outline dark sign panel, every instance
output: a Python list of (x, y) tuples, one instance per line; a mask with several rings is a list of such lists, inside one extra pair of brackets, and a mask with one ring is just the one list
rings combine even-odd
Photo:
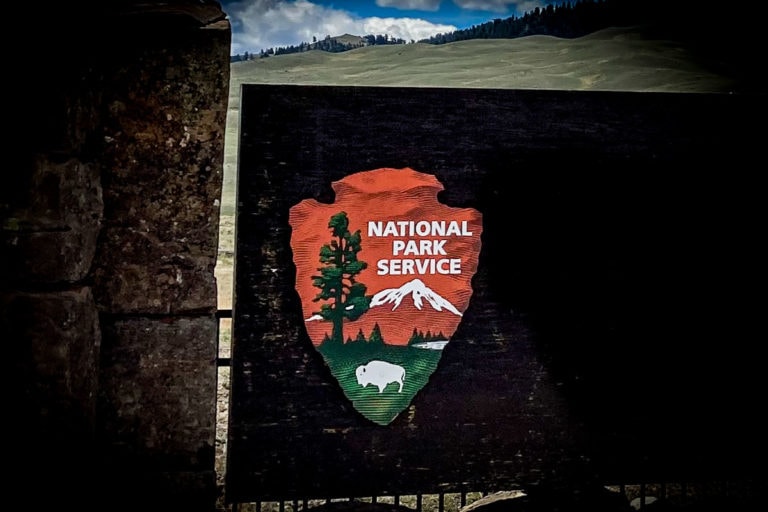
[(687, 478), (747, 466), (758, 435), (756, 318), (761, 314), (749, 291), (762, 273), (763, 200), (758, 169), (762, 140), (751, 127), (764, 120), (765, 98), (731, 95), (456, 89), (244, 85), (241, 98), (232, 380), (227, 473), (228, 500), (240, 501), (502, 489), (550, 478)]

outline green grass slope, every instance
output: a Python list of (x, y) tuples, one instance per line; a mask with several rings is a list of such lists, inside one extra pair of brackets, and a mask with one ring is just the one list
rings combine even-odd
[(731, 87), (731, 80), (714, 73), (696, 62), (691, 52), (681, 43), (668, 40), (651, 39), (630, 27), (603, 30), (578, 39), (563, 39), (547, 36), (532, 36), (515, 39), (478, 39), (441, 45), (415, 44), (365, 47), (341, 53), (314, 51), (235, 63), (231, 67), (233, 84), (248, 83), (377, 86), (415, 86), (502, 88), (533, 88), (537, 89), (702, 92), (725, 92)]

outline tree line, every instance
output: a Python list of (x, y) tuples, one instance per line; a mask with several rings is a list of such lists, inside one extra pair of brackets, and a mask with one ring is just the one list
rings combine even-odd
[[(262, 49), (258, 54), (254, 53), (244, 52), (244, 54), (237, 54), (231, 57), (231, 62), (238, 62), (280, 55), (298, 53), (314, 50), (319, 50), (334, 53), (339, 53), (366, 46), (381, 45), (407, 44), (406, 40), (385, 34), (376, 35), (370, 34), (358, 38), (358, 41), (343, 41), (338, 38), (327, 35), (324, 39), (318, 40), (315, 36), (312, 42), (303, 42), (296, 45), (292, 45)], [(411, 43), (416, 42), (412, 39)]]
[(548, 35), (561, 38), (571, 38), (580, 37), (596, 31), (614, 26), (627, 26), (644, 24), (655, 20), (664, 15), (664, 11), (659, 0), (578, 0), (574, 2), (566, 2), (559, 4), (550, 4), (543, 8), (538, 7), (518, 17), (513, 16), (505, 19), (498, 18), (482, 24), (448, 33), (439, 33), (434, 36), (420, 40), (421, 43), (440, 44), (473, 39), (506, 39), (537, 35)]

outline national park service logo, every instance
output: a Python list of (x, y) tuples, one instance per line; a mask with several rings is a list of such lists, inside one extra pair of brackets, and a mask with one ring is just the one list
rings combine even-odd
[(356, 410), (375, 423), (387, 425), (408, 406), (416, 393), (424, 387), (437, 367), (443, 350), (458, 326), (472, 294), (471, 281), (477, 267), (482, 228), (482, 215), (474, 209), (450, 207), (438, 202), (437, 195), (444, 187), (434, 176), (409, 169), (382, 168), (353, 174), (332, 184), (337, 198), (332, 205), (306, 199), (290, 209), (291, 242), (296, 268), (296, 285), (301, 301), (307, 332)]

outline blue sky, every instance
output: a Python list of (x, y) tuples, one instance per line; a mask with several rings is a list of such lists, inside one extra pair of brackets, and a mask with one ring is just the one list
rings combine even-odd
[(321, 39), (328, 35), (336, 36), (348, 33), (356, 35), (385, 34), (411, 41), (476, 25), (493, 19), (519, 15), (550, 3), (562, 3), (554, 0), (308, 0), (241, 0), (220, 2), (232, 25), (232, 54), (239, 54), (312, 41), (314, 37)]

